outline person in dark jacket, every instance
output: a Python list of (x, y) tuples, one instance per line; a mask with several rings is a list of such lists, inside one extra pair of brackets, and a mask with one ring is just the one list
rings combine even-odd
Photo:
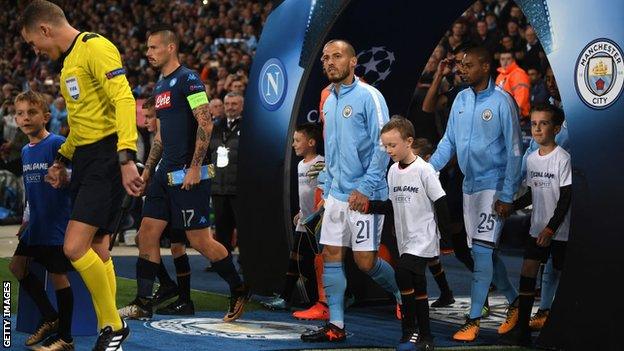
[(224, 97), (225, 113), (225, 121), (215, 126), (211, 137), (210, 148), (211, 161), (215, 166), (215, 176), (212, 181), (211, 188), (212, 201), (215, 213), (216, 238), (231, 252), (232, 248), (232, 234), (240, 218), (237, 201), (237, 179), (238, 149), (244, 98), (240, 93), (231, 92)]

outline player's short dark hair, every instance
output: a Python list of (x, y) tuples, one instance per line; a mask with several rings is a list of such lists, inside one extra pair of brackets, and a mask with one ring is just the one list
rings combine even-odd
[(562, 109), (553, 105), (546, 103), (539, 103), (532, 106), (530, 113), (537, 112), (545, 112), (550, 114), (552, 122), (556, 126), (561, 126), (566, 118)]
[(31, 90), (28, 90), (17, 95), (14, 100), (14, 103), (22, 102), (24, 101), (36, 106), (41, 109), (42, 113), (46, 113), (50, 112), (49, 107), (45, 98), (42, 94), (35, 92)]
[(167, 43), (173, 43), (178, 50), (180, 46), (180, 41), (178, 36), (175, 30), (172, 26), (164, 24), (160, 24), (153, 27), (150, 31), (150, 36), (152, 35), (161, 34)]
[(466, 49), (466, 55), (472, 55), (477, 57), (480, 63), (484, 63), (491, 64), (492, 60), (492, 55), (489, 51), (488, 49), (483, 46), (474, 46)]
[(418, 151), (418, 155), (422, 158), (433, 153), (434, 148), (430, 141), (428, 139), (424, 138), (416, 138), (413, 143), (412, 146), (413, 149)]
[(155, 106), (155, 98), (152, 96), (150, 96), (144, 101), (142, 105), (142, 109), (147, 109), (156, 107)]
[(322, 138), (322, 130), (320, 125), (316, 123), (306, 123), (296, 126), (295, 131), (304, 134), (307, 138), (315, 140), (317, 148), (323, 141)]
[(25, 8), (20, 19), (21, 28), (29, 30), (35, 27), (40, 22), (46, 22), (52, 24), (61, 24), (67, 22), (66, 17), (61, 7), (49, 1), (43, 0), (33, 0)]
[(353, 57), (357, 56), (353, 45), (348, 41), (344, 39), (331, 39), (333, 40), (329, 40), (324, 46), (325, 47), (330, 44), (339, 43), (343, 43), (347, 48), (347, 52)]
[(415, 130), (413, 124), (407, 119), (402, 116), (398, 115), (393, 115), (389, 122), (385, 124), (381, 130), (380, 135), (390, 131), (395, 130), (399, 131), (402, 139), (406, 140), (410, 137), (414, 138), (415, 134)]

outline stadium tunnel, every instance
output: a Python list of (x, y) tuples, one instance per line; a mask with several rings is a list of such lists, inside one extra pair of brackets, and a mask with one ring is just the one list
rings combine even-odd
[[(385, 96), (391, 114), (406, 114), (415, 87), (428, 57), (448, 27), (473, 2), (464, 0), (444, 3), (397, 0), (380, 2), (373, 0), (278, 0), (263, 30), (252, 68), (245, 102), (238, 175), (240, 204), (244, 219), (238, 226), (239, 242), (246, 278), (256, 293), (268, 295), (280, 287), (286, 270), (292, 230), (292, 215), (296, 205), (296, 161), (291, 147), (292, 133), (297, 123), (317, 121), (320, 92), (327, 84), (319, 59), (323, 44), (329, 39), (345, 38), (354, 44), (363, 68), (378, 74), (370, 80)], [(540, 336), (540, 344), (564, 349), (613, 349), (619, 341), (614, 320), (624, 311), (619, 304), (621, 289), (611, 286), (612, 278), (621, 277), (624, 257), (619, 253), (624, 245), (620, 221), (616, 220), (622, 208), (615, 203), (624, 196), (624, 187), (618, 184), (616, 175), (624, 171), (624, 165), (616, 161), (624, 159), (624, 102), (620, 98), (624, 76), (621, 47), (624, 42), (624, 2), (613, 0), (582, 1), (540, 0), (517, 0), (518, 4), (535, 29), (557, 79), (570, 133), (572, 159), (575, 170), (573, 175), (574, 195), (572, 210), (572, 232), (567, 254), (567, 260), (549, 322)], [(589, 88), (588, 61), (595, 57), (602, 57), (612, 63), (608, 91), (601, 95)], [(355, 288), (365, 290), (358, 293), (375, 295), (373, 285), (360, 281)], [(607, 307), (595, 305), (595, 297), (615, 303)]]

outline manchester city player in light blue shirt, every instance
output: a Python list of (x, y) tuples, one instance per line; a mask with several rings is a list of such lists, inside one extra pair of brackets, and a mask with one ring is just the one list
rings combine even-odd
[(430, 161), (436, 171), (441, 169), (456, 155), (464, 177), (463, 188), (463, 198), (464, 218), (467, 235), (468, 245), (471, 249), (475, 262), (471, 292), (471, 307), (469, 319), (453, 337), (457, 341), (474, 341), (478, 334), (482, 308), (486, 300), (490, 284), (494, 283), (500, 292), (504, 294), (510, 304), (506, 321), (499, 329), (499, 333), (503, 333), (511, 329), (517, 319), (517, 311), (516, 304), (517, 292), (510, 283), (502, 260), (498, 257), (497, 248), (504, 220), (509, 212), (521, 178), (520, 170), (522, 159), (517, 107), (511, 96), (496, 86), (490, 76), (491, 62), (491, 55), (485, 48), (478, 47), (467, 50), (462, 61), (461, 78), (471, 86), (459, 93), (452, 106), (446, 131)]
[(351, 248), (356, 265), (393, 296), (400, 304), (400, 295), (394, 276), (394, 270), (388, 263), (377, 257), (383, 223), (383, 215), (364, 213), (369, 200), (387, 200), (388, 192), (385, 176), (389, 158), (381, 144), (380, 131), (390, 118), (384, 98), (378, 90), (355, 77), (354, 72), (357, 60), (353, 46), (344, 40), (333, 40), (325, 44), (321, 60), (324, 71), (331, 83), (330, 94), (323, 105), (325, 142), (325, 181), (323, 188), (325, 207), (320, 243), (324, 245), (323, 253), (324, 265), (323, 279), (330, 315), (329, 323), (318, 331), (302, 334), (302, 340), (310, 342), (331, 341), (343, 341), (346, 337), (344, 322), (344, 295), (346, 284), (343, 262), (345, 248)]

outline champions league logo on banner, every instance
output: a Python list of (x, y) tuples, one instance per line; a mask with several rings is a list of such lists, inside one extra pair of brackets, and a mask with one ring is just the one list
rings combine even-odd
[(355, 70), (355, 76), (362, 77), (364, 81), (374, 86), (376, 86), (383, 81), (390, 75), (392, 66), (396, 59), (394, 53), (383, 46), (378, 47), (372, 47), (371, 49), (363, 51), (357, 54), (358, 65)]
[(617, 44), (608, 39), (597, 39), (586, 46), (581, 53), (578, 59), (576, 66), (575, 84), (578, 93), (585, 104), (594, 109), (603, 109), (609, 107), (618, 99), (622, 92), (624, 85), (624, 64), (622, 51)]

